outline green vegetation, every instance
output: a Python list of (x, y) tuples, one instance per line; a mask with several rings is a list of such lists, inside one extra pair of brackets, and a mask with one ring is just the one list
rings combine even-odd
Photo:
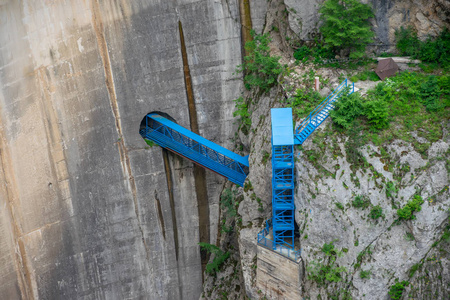
[(371, 81), (378, 81), (380, 80), (378, 76), (374, 71), (370, 70), (365, 70), (359, 73), (358, 73), (350, 78), (351, 81), (354, 82), (370, 80)]
[(374, 34), (371, 30), (369, 19), (374, 16), (371, 8), (368, 4), (363, 4), (357, 0), (326, 0), (319, 10), (323, 24), (320, 29), (325, 41), (324, 48), (343, 54), (349, 53), (351, 58), (358, 58), (363, 56), (367, 45), (371, 42)]
[(336, 264), (336, 257), (343, 254), (335, 248), (332, 240), (329, 244), (325, 243), (322, 248), (322, 252), (326, 254), (326, 262), (311, 261), (307, 268), (307, 278), (316, 282), (319, 286), (323, 286), (330, 283), (335, 282), (339, 282), (343, 280), (343, 274), (347, 271), (345, 267), (338, 267)]
[(363, 103), (361, 97), (359, 93), (355, 93), (349, 94), (349, 89), (347, 89), (335, 104), (335, 108), (331, 111), (330, 110), (330, 115), (334, 123), (343, 128), (348, 129), (353, 125), (354, 120), (364, 114), (364, 110)]
[(261, 160), (261, 163), (265, 165), (266, 165), (270, 157), (270, 153), (265, 150), (264, 149), (262, 153), (263, 155), (263, 156)]
[(236, 208), (238, 204), (236, 200), (235, 201), (236, 191), (232, 191), (231, 189), (224, 189), (221, 196), (220, 201), (221, 208), (224, 212), (225, 210), (225, 215), (232, 218), (236, 216), (237, 216), (237, 210)]
[(223, 264), (229, 257), (230, 256), (229, 252), (225, 252), (218, 247), (212, 244), (200, 242), (201, 243), (198, 243), (202, 250), (206, 251), (209, 253), (214, 255), (214, 258), (212, 262), (207, 264), (206, 267), (206, 273), (213, 275), (215, 275), (219, 270), (219, 269)]
[(377, 205), (373, 207), (370, 212), (369, 215), (370, 218), (375, 220), (379, 218), (384, 216), (383, 213), (383, 211), (380, 205)]
[(344, 205), (343, 204), (339, 202), (335, 202), (336, 207), (341, 210), (343, 211), (344, 209)]
[(400, 30), (396, 31), (396, 46), (401, 55), (408, 55), (428, 63), (447, 69), (450, 67), (450, 58), (448, 54), (450, 51), (450, 32), (447, 28), (443, 30), (438, 37), (434, 38), (429, 37), (426, 41), (423, 42), (418, 39), (417, 34), (412, 27), (405, 28), (401, 27)]
[(372, 273), (370, 270), (361, 270), (360, 273), (360, 278), (364, 279), (368, 278), (366, 279), (369, 279)]
[[(330, 114), (337, 130), (346, 134), (349, 138), (346, 144), (348, 159), (352, 164), (361, 166), (365, 164), (363, 158), (359, 155), (358, 148), (370, 141), (377, 146), (395, 139), (399, 139), (413, 144), (415, 150), (424, 156), (431, 144), (442, 138), (442, 121), (449, 119), (448, 107), (450, 107), (450, 75), (438, 76), (428, 75), (411, 72), (403, 72), (398, 75), (381, 82), (364, 97), (350, 95), (341, 97), (336, 104), (336, 108)], [(411, 135), (414, 130), (419, 136), (427, 139), (427, 143), (420, 143)], [(395, 129), (390, 127), (390, 123), (395, 123)]]
[(352, 206), (356, 208), (360, 208), (363, 209), (367, 208), (372, 205), (371, 204), (370, 199), (366, 196), (362, 195), (358, 195), (354, 197), (356, 198), (352, 201)]
[(146, 143), (149, 147), (154, 147), (152, 146), (158, 145), (156, 143), (148, 139), (144, 139)]
[(424, 201), (420, 195), (415, 195), (412, 200), (408, 201), (408, 203), (402, 208), (397, 210), (397, 214), (399, 217), (399, 219), (408, 220), (412, 220), (416, 218), (414, 214), (412, 213), (421, 211), (421, 206), (424, 202)]
[(379, 100), (375, 98), (370, 101), (364, 101), (359, 93), (348, 94), (348, 89), (338, 100), (335, 104), (335, 108), (330, 113), (334, 123), (339, 126), (347, 130), (351, 128), (358, 117), (364, 117), (370, 125), (370, 129), (374, 132), (387, 127), (389, 114), (388, 113), (388, 103), (382, 100)]
[(418, 263), (418, 264), (413, 265), (409, 271), (409, 275), (408, 273), (409, 278), (413, 277), (415, 273), (422, 265), (422, 263)]
[(408, 241), (412, 241), (416, 239), (415, 238), (413, 234), (409, 232), (408, 231), (405, 235), (405, 239)]
[(294, 116), (300, 119), (305, 117), (319, 105), (322, 100), (323, 100), (318, 92), (315, 91), (311, 88), (304, 89), (297, 89), (296, 94), (292, 97), (286, 100), (286, 105), (292, 108)]
[(403, 282), (398, 282), (391, 286), (389, 291), (388, 294), (390, 295), (391, 299), (400, 299), (404, 290), (405, 290), (405, 287), (409, 285), (409, 282), (407, 281), (401, 281)]
[(271, 88), (277, 84), (277, 80), (279, 75), (286, 71), (286, 66), (281, 65), (279, 61), (280, 57), (270, 55), (270, 49), (269, 44), (271, 40), (269, 33), (258, 35), (252, 30), (251, 34), (254, 40), (246, 42), (245, 47), (249, 56), (244, 56), (244, 64), (237, 67), (237, 72), (244, 72), (244, 85), (249, 90), (253, 88), (259, 88), (262, 93), (267, 93)]
[(386, 185), (386, 189), (385, 194), (386, 192), (386, 197), (390, 198), (394, 198), (396, 195), (398, 191), (398, 189), (393, 182), (389, 181)]
[(243, 97), (239, 97), (238, 99), (234, 100), (236, 109), (233, 113), (233, 117), (239, 116), (241, 121), (240, 125), (240, 129), (241, 129), (243, 133), (247, 135), (250, 129), (252, 123), (251, 122), (251, 115), (248, 109), (248, 104)]
[(321, 64), (326, 60), (330, 59), (334, 59), (335, 55), (331, 49), (327, 49), (321, 44), (319, 44), (312, 48), (307, 47), (309, 46), (303, 46), (299, 48), (295, 51), (293, 55), (296, 60), (305, 63), (309, 62), (312, 59), (313, 64)]
[(362, 261), (366, 255), (369, 256), (373, 253), (372, 252), (371, 246), (369, 246), (358, 254), (357, 258), (357, 262), (354, 267), (355, 267), (355, 269), (359, 268), (361, 265)]

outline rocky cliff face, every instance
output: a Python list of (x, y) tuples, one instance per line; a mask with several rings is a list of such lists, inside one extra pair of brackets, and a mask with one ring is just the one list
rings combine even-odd
[[(55, 299), (59, 298), (114, 299), (148, 298), (153, 299), (197, 299), (202, 291), (202, 268), (209, 258), (197, 247), (200, 241), (215, 243), (226, 238), (218, 235), (219, 198), (226, 181), (213, 173), (196, 170), (190, 162), (163, 151), (158, 147), (148, 148), (138, 133), (140, 121), (150, 111), (166, 112), (184, 127), (192, 128), (195, 116), (199, 133), (210, 140), (231, 149), (236, 127), (233, 116), (234, 100), (241, 94), (242, 86), (239, 75), (234, 74), (235, 66), (241, 63), (242, 31), (243, 18), (250, 18), (243, 12), (244, 0), (181, 1), (28, 1), (0, 0), (0, 183), (0, 294), (8, 299)], [(246, 283), (234, 293), (258, 296), (252, 286), (255, 272), (253, 267), (255, 238), (262, 221), (270, 216), (270, 163), (263, 163), (263, 149), (270, 153), (269, 108), (277, 104), (277, 91), (264, 98), (253, 107), (255, 132), (241, 138), (251, 155), (252, 172), (249, 177), (254, 192), (246, 193), (239, 209), (243, 227), (235, 241), (241, 255), (233, 256), (234, 262), (240, 262), (243, 272), (233, 280)], [(334, 212), (329, 188), (342, 190), (341, 180), (323, 178), (318, 187), (326, 196), (310, 203), (314, 169), (303, 159), (298, 168), (301, 180), (297, 200), (304, 212), (311, 208), (310, 234), (304, 245), (306, 257), (311, 256), (318, 244), (344, 232), (341, 227), (351, 221), (360, 224), (360, 246), (351, 249), (343, 259), (349, 265), (359, 250), (370, 244), (383, 249), (392, 210), (381, 224), (372, 225), (358, 220), (358, 211)], [(290, 26), (284, 30), (296, 32), (302, 38), (316, 31), (317, 2), (287, 1), (251, 2), (251, 25), (259, 32), (270, 30), (278, 5), (286, 5)], [(434, 251), (426, 252), (443, 214), (435, 205), (425, 209), (432, 215), (410, 230), (421, 239), (417, 246), (408, 248), (407, 255), (413, 257), (400, 271)], [(431, 4), (423, 4), (422, 17), (413, 16), (432, 29), (448, 21), (448, 6), (444, 0)], [(441, 174), (431, 181), (424, 175), (420, 181), (409, 182), (402, 193), (407, 197), (418, 183), (426, 187), (427, 195), (433, 195), (442, 184)], [(329, 233), (325, 218), (332, 213), (342, 213), (342, 226)], [(382, 271), (398, 267), (402, 262), (393, 262), (383, 269), (382, 262), (388, 260), (389, 252), (379, 250), (380, 262), (371, 264)], [(354, 192), (374, 191), (372, 202), (384, 201), (365, 173), (366, 185)], [(410, 174), (439, 174), (442, 166), (436, 162), (432, 168)], [(391, 29), (393, 25), (377, 15), (377, 26)], [(381, 3), (388, 11), (388, 15), (402, 5)], [(355, 296), (365, 292), (361, 284), (356, 282)], [(344, 190), (342, 201), (348, 203), (349, 190)], [(446, 275), (434, 267), (435, 278)], [(384, 278), (374, 292), (390, 282)], [(302, 225), (306, 219), (298, 214), (297, 222)], [(341, 170), (348, 168), (342, 156)], [(390, 150), (394, 153), (403, 146), (398, 145)], [(254, 200), (253, 193), (262, 199), (261, 203)], [(303, 26), (291, 23), (300, 18)], [(442, 19), (442, 23), (435, 23), (435, 15)], [(337, 162), (323, 162), (331, 168)], [(384, 33), (378, 33), (380, 40), (384, 41)], [(393, 230), (403, 231), (405, 224)], [(419, 160), (417, 168), (427, 163)], [(311, 287), (311, 295), (319, 291)], [(318, 212), (324, 206), (323, 216)]]

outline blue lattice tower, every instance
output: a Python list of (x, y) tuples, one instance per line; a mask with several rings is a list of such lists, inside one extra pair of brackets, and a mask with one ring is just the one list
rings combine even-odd
[(294, 137), (293, 133), (292, 108), (279, 108), (271, 110), (272, 128), (272, 215), (273, 249), (276, 250), (278, 245), (283, 245), (293, 249), (294, 247), (294, 212), (295, 208), (294, 201)]

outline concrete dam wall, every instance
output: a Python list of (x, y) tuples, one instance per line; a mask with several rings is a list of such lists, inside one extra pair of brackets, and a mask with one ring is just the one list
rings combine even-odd
[[(139, 134), (140, 121), (150, 111), (166, 112), (187, 129), (196, 126), (200, 135), (226, 147), (230, 147), (233, 133), (233, 100), (239, 96), (241, 85), (238, 75), (233, 75), (236, 65), (241, 64), (241, 29), (238, 1), (101, 1), (93, 0), (29, 1), (1, 0), (0, 5), (0, 151), (1, 155), (0, 226), (0, 299), (51, 299), (68, 298), (91, 299), (194, 299), (199, 297), (202, 289), (202, 266), (208, 261), (200, 253), (198, 242), (214, 242), (217, 234), (218, 199), (225, 180), (212, 172), (194, 168), (192, 163), (162, 151), (160, 147), (148, 148)], [(195, 101), (190, 111), (188, 97)]]

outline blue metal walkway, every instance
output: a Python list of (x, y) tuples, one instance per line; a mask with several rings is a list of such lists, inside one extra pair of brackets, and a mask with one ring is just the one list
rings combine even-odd
[(248, 156), (243, 157), (212, 142), (171, 121), (156, 113), (150, 113), (145, 118), (145, 127), (140, 128), (140, 133), (143, 138), (150, 140), (167, 149), (219, 174), (227, 178), (231, 181), (242, 186), (249, 172), (249, 167)]

